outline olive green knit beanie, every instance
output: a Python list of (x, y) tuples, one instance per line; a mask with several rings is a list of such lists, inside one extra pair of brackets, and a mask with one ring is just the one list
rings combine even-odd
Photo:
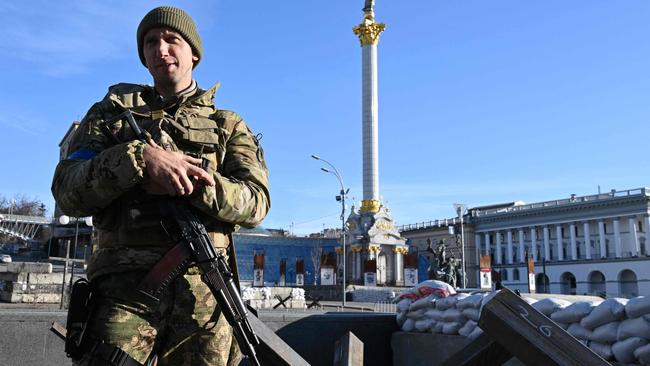
[(201, 40), (196, 25), (188, 13), (179, 8), (168, 6), (162, 6), (154, 9), (147, 13), (139, 24), (137, 31), (137, 43), (139, 56), (142, 64), (146, 66), (146, 62), (143, 52), (143, 39), (146, 33), (152, 28), (165, 26), (173, 29), (182, 35), (184, 39), (188, 42), (198, 59), (194, 64), (194, 68), (200, 62), (203, 50)]

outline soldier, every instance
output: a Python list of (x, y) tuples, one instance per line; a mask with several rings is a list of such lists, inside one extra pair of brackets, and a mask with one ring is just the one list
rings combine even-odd
[[(75, 359), (75, 365), (234, 365), (242, 358), (230, 327), (195, 267), (174, 279), (158, 303), (140, 295), (136, 290), (141, 279), (173, 244), (160, 225), (159, 202), (171, 197), (186, 199), (194, 208), (209, 232), (218, 251), (232, 250), (230, 235), (236, 225), (251, 227), (260, 223), (269, 210), (268, 174), (259, 142), (237, 113), (216, 108), (213, 101), (217, 85), (207, 90), (199, 88), (191, 73), (201, 60), (202, 44), (195, 23), (185, 11), (172, 7), (158, 7), (146, 14), (137, 28), (137, 43), (140, 60), (153, 77), (153, 86), (126, 84), (111, 85), (105, 98), (90, 108), (72, 139), (69, 156), (58, 164), (53, 178), (52, 191), (59, 208), (69, 216), (79, 217), (92, 215), (96, 233), (96, 248), (90, 261), (87, 274), (93, 290), (91, 312), (86, 329), (83, 354)], [(149, 137), (148, 143), (137, 140), (125, 120), (113, 118), (128, 109), (132, 111), (139, 125)], [(117, 360), (122, 351), (129, 355)]]

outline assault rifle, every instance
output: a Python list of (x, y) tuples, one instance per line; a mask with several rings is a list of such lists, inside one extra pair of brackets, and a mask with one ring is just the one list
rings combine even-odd
[(162, 204), (161, 210), (163, 219), (161, 223), (165, 231), (176, 245), (169, 250), (147, 275), (139, 286), (139, 291), (149, 297), (157, 301), (164, 292), (169, 283), (184, 272), (193, 263), (199, 268), (203, 282), (207, 285), (212, 293), (228, 322), (232, 326), (234, 335), (242, 352), (252, 365), (260, 365), (255, 349), (260, 342), (247, 317), (248, 313), (235, 283), (233, 274), (223, 254), (217, 252), (203, 224), (185, 201), (181, 199), (170, 199)]

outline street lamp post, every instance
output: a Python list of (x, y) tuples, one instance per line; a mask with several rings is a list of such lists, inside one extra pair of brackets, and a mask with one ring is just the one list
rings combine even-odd
[(341, 176), (337, 169), (330, 162), (315, 155), (311, 155), (312, 158), (323, 162), (330, 166), (332, 170), (321, 167), (322, 171), (335, 175), (339, 181), (340, 185), (340, 195), (336, 195), (336, 200), (341, 202), (341, 213), (340, 217), (341, 221), (342, 251), (342, 267), (343, 271), (342, 280), (342, 306), (345, 307), (346, 303), (346, 249), (345, 226), (345, 198), (349, 190), (349, 189), (346, 190)]
[(461, 265), (463, 284), (462, 282), (463, 288), (467, 287), (466, 275), (465, 260), (464, 232), (463, 217), (467, 209), (467, 206), (463, 204), (453, 204), (454, 208), (455, 208), (460, 221), (461, 227)]

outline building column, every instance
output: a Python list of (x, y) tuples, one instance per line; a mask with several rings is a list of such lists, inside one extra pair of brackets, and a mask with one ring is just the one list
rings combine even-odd
[(583, 223), (584, 238), (585, 246), (585, 253), (586, 259), (591, 259), (591, 247), (590, 230), (590, 226), (588, 221), (587, 221)]
[(571, 223), (569, 226), (570, 236), (571, 256), (572, 260), (577, 260), (578, 258), (577, 251), (577, 247), (576, 232), (575, 234), (576, 228), (575, 223)]
[(507, 231), (507, 254), (506, 252), (507, 258), (507, 263), (512, 265), (513, 261), (513, 251), (512, 234), (512, 230), (510, 229), (508, 230)]
[(605, 229), (605, 225), (603, 220), (599, 220), (598, 223), (599, 234), (599, 238), (600, 254), (601, 258), (607, 258), (608, 254), (607, 251), (606, 242)]
[(497, 230), (496, 235), (496, 264), (502, 264), (502, 239), (501, 232)]
[(645, 244), (644, 253), (641, 253), (641, 255), (648, 255), (649, 252), (650, 254), (650, 235), (648, 235), (650, 232), (650, 215), (645, 214), (647, 215), (644, 215), (644, 219), (645, 239), (646, 239)]
[(521, 227), (519, 230), (518, 228), (519, 245), (518, 249), (519, 255), (519, 260), (521, 263), (525, 263), (525, 259), (524, 242), (524, 231)]
[(564, 260), (563, 250), (562, 231), (562, 227), (559, 223), (556, 226), (556, 234), (557, 256), (558, 260), (560, 261)]
[(544, 257), (547, 261), (553, 259), (551, 258), (550, 257), (550, 239), (549, 230), (547, 225), (546, 224), (543, 228), (544, 251)]
[(622, 256), (622, 245), (620, 231), (620, 226), (618, 217), (613, 219), (614, 240), (615, 248), (615, 252), (616, 258), (621, 258)]
[(632, 242), (632, 256), (638, 256), (640, 251), (639, 242), (637, 233), (636, 220), (636, 216), (635, 216), (628, 218), (629, 226), (630, 238)]
[(489, 232), (485, 232), (485, 253), (486, 255), (490, 255), (490, 248), (491, 244), (490, 241), (490, 237)]
[(537, 262), (537, 238), (536, 227), (532, 227), (530, 228), (531, 236), (531, 252), (534, 262)]
[(395, 284), (402, 284), (403, 286), (403, 280), (402, 276), (403, 272), (403, 263), (402, 258), (403, 254), (406, 250), (402, 247), (396, 247), (392, 249), (394, 253), (395, 271)]

